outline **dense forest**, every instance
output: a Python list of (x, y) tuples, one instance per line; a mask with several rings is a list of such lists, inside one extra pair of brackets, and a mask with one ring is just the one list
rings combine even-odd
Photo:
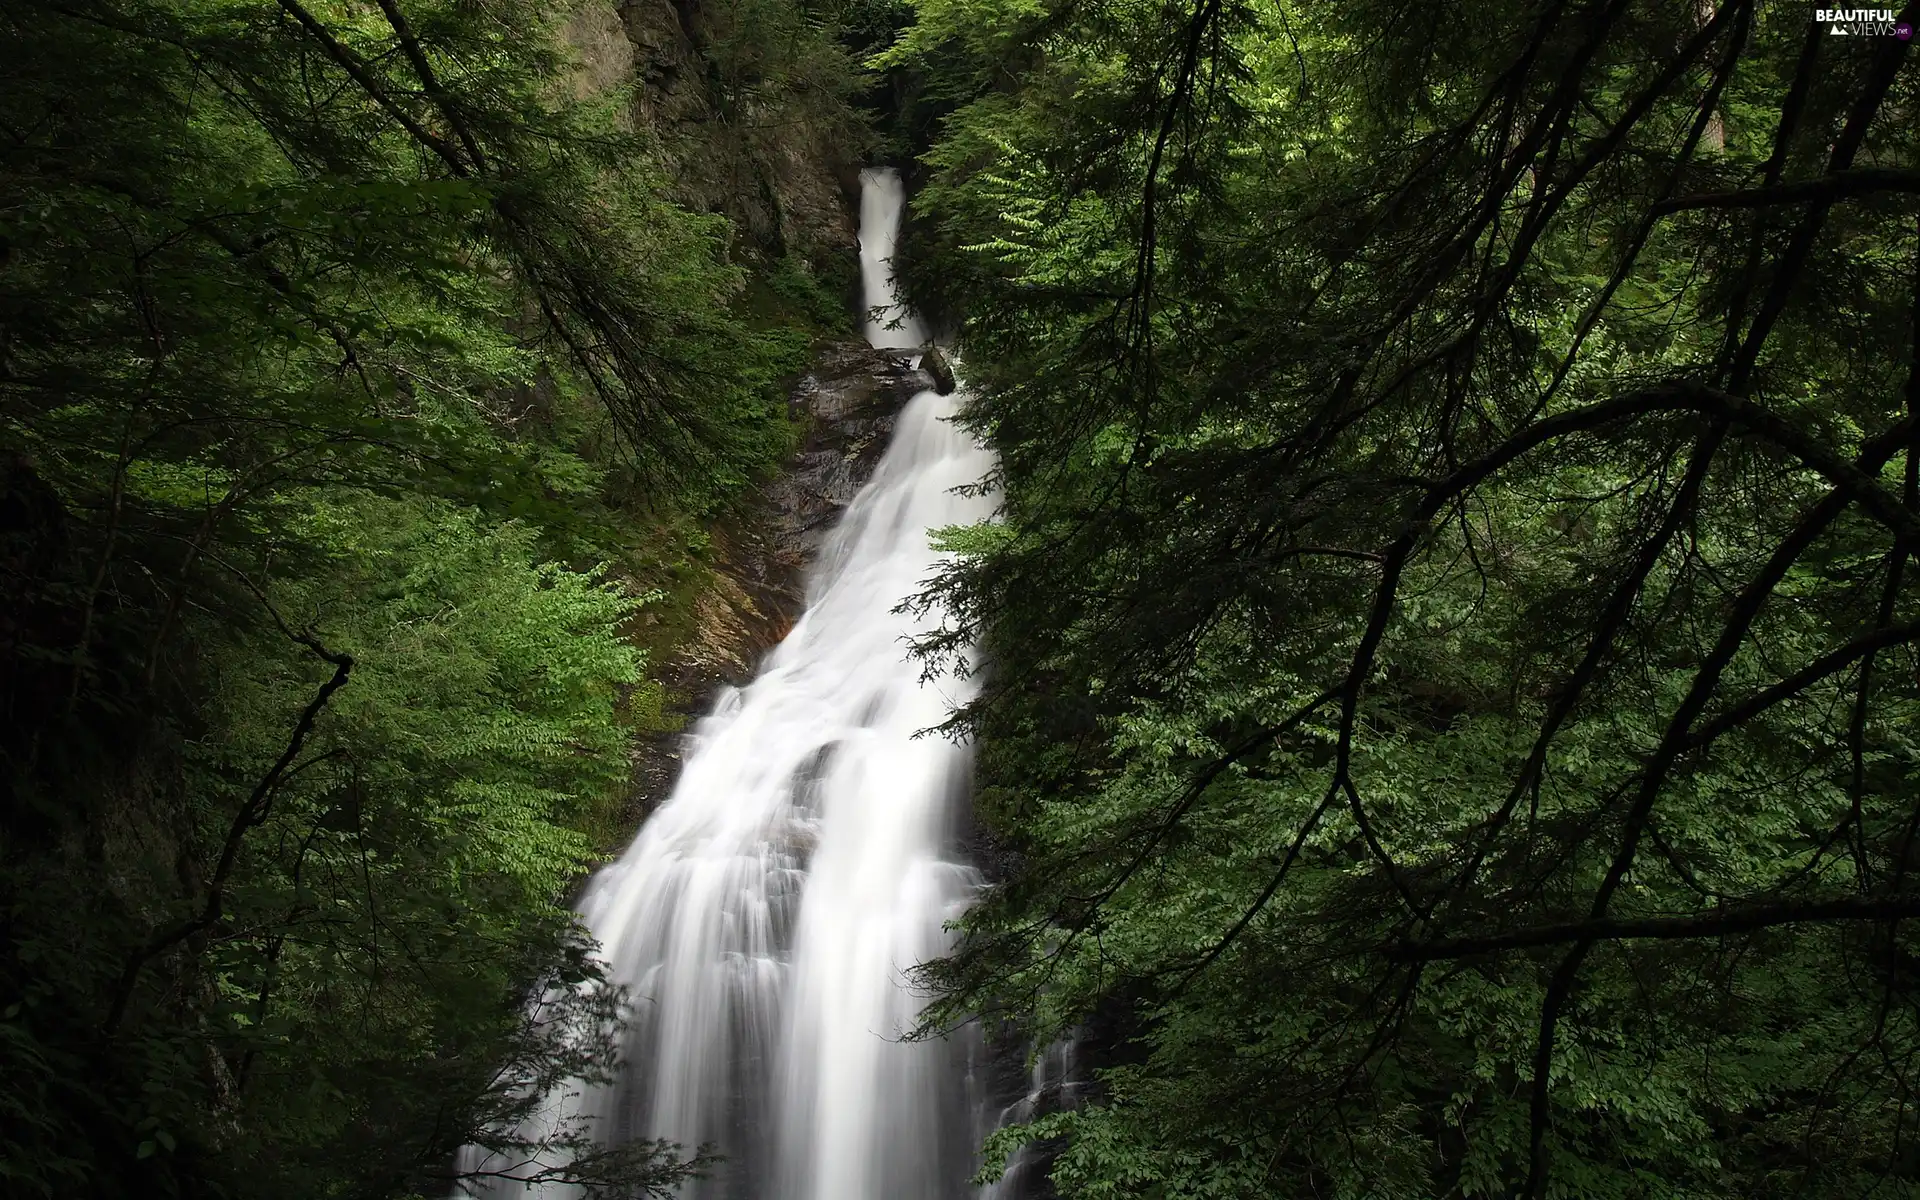
[[(635, 610), (667, 611), (697, 582), (705, 525), (793, 440), (779, 381), (798, 369), (822, 324), (846, 323), (836, 286), (795, 247), (683, 202), (669, 177), (726, 176), (726, 148), (663, 137), (619, 87), (598, 85), (608, 52), (582, 16), (537, 3), (267, 3), (26, 0), (0, 8), (0, 429), (5, 442), (0, 633), (4, 805), (0, 817), (0, 1177), (9, 1196), (401, 1196), (450, 1193), (457, 1146), (507, 1141), (545, 1083), (604, 1072), (619, 1006), (564, 905), (571, 882), (623, 829), (629, 742), (663, 707)], [(774, 3), (715, 10), (694, 32), (716, 101), (854, 126), (851, 62), (833, 33)], [(582, 1155), (561, 1171), (613, 1195), (659, 1193), (686, 1157), (643, 1145)], [(735, 159), (768, 134), (741, 118)], [(742, 23), (784, 36), (748, 44)]]
[(477, 1186), (463, 1144), (580, 1196), (671, 1197), (704, 1149), (525, 1122), (551, 1090), (608, 1077), (627, 1005), (567, 905), (582, 875), (633, 832), (636, 739), (677, 728), (662, 658), (696, 633), (713, 542), (804, 436), (787, 389), (857, 317), (844, 180), (865, 162), (901, 162), (915, 196), (896, 271), (912, 302), (958, 345), (968, 425), (997, 455), (995, 520), (936, 533), (953, 564), (910, 601), (946, 616), (918, 651), (981, 682), (944, 732), (976, 747), (974, 814), (996, 875), (917, 981), (933, 995), (924, 1032), (980, 1023), (1015, 1050), (1074, 1040), (1093, 1069), (1075, 1104), (1045, 1105), (987, 1139), (983, 1182), (1012, 1154), (1041, 1154), (1061, 1198), (1920, 1197), (1920, 881), (1920, 343), (1920, 75), (1907, 62), (1920, 4), (1854, 30), (1759, 0), (629, 0), (0, 0), (0, 1193), (36, 1197), (425, 1197)]
[(919, 0), (915, 25), (886, 57), (940, 82), (954, 108), (929, 156), (913, 279), (923, 305), (962, 314), (976, 425), (1000, 453), (1005, 522), (947, 535), (968, 559), (939, 589), (961, 618), (940, 652), (984, 644), (989, 688), (958, 720), (982, 745), (982, 817), (1024, 860), (971, 914), (958, 956), (932, 971), (948, 1015), (994, 1013), (1045, 1040), (1078, 1032), (1105, 1053), (1095, 1102), (1000, 1137), (1053, 1140), (1060, 1194), (1083, 1197), (1905, 1197), (1920, 1189), (1916, 846), (1920, 511), (1916, 86), (1908, 58), (1914, 5), (1857, 36), (1790, 4), (1639, 2), (1044, 4)]

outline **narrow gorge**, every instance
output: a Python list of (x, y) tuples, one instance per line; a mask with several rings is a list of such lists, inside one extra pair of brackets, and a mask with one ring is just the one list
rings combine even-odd
[[(922, 1002), (910, 975), (949, 946), (945, 928), (967, 905), (981, 877), (959, 857), (969, 787), (968, 752), (937, 731), (975, 685), (914, 658), (913, 641), (939, 623), (941, 612), (910, 607), (943, 557), (930, 544), (937, 530), (988, 519), (990, 455), (952, 421), (959, 398), (921, 389), (898, 411), (886, 449), (806, 567), (804, 612), (744, 687), (725, 686), (684, 742), (682, 772), (627, 851), (590, 881), (577, 907), (633, 1008), (616, 1083), (556, 1095), (541, 1121), (585, 1118), (605, 1142), (663, 1139), (720, 1156), (707, 1179), (685, 1185), (687, 1197), (864, 1200), (967, 1197), (991, 1097), (983, 1041), (969, 1030), (950, 1038), (911, 1042)], [(861, 240), (869, 339), (875, 347), (917, 348), (923, 335), (893, 292), (889, 263), (905, 197), (897, 173), (864, 171)], [(501, 1184), (497, 1195), (525, 1194), (520, 1184)], [(466, 1171), (496, 1165), (470, 1154)]]

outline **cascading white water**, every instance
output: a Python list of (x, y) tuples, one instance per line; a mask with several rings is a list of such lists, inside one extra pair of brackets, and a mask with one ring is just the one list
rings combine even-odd
[(891, 260), (894, 255), (905, 206), (905, 186), (897, 172), (889, 169), (869, 169), (861, 171), (862, 199), (859, 237), (864, 303), (869, 306), (864, 335), (874, 347), (909, 348), (923, 346), (929, 335), (915, 314), (898, 300), (893, 284)]
[[(984, 1141), (989, 1134), (1004, 1126), (1028, 1123), (1043, 1114), (1076, 1108), (1084, 1085), (1078, 1061), (1080, 1045), (1077, 1037), (1069, 1036), (1051, 1044), (1032, 1057), (1025, 1094), (1000, 1110), (996, 1118), (981, 1125), (976, 1141)], [(1041, 1144), (1029, 1143), (1019, 1148), (1007, 1161), (1001, 1175), (979, 1192), (977, 1200), (1018, 1200), (1031, 1194), (1050, 1164), (1050, 1157)]]
[[(809, 577), (806, 612), (746, 688), (725, 691), (688, 740), (682, 777), (621, 858), (591, 881), (578, 907), (616, 979), (635, 997), (622, 1082), (573, 1100), (603, 1139), (665, 1138), (689, 1147), (713, 1142), (726, 1161), (711, 1181), (690, 1185), (688, 1194), (737, 1200), (942, 1200), (969, 1194), (974, 1126), (955, 1048), (939, 1042), (902, 1043), (921, 1006), (902, 973), (948, 948), (944, 926), (967, 901), (979, 878), (948, 855), (967, 781), (968, 751), (937, 735), (920, 736), (971, 694), (965, 679), (924, 680), (907, 642), (938, 618), (896, 612), (939, 564), (927, 531), (987, 517), (992, 500), (955, 492), (986, 474), (991, 456), (951, 422), (953, 399), (923, 391), (900, 413), (889, 450), (827, 541)], [(885, 271), (904, 196), (893, 172), (866, 172), (862, 240), (870, 302), (897, 306)]]

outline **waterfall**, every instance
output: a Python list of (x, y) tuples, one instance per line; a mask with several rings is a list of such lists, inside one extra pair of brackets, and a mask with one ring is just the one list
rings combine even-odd
[(917, 348), (929, 339), (919, 319), (898, 299), (893, 284), (891, 263), (905, 207), (905, 186), (897, 172), (890, 169), (868, 169), (861, 172), (862, 198), (859, 238), (864, 303), (869, 307), (864, 336), (874, 347)]
[[(1077, 1033), (1041, 1048), (1031, 1061), (1026, 1092), (981, 1126), (976, 1141), (982, 1141), (998, 1128), (1029, 1122), (1043, 1114), (1076, 1108), (1085, 1084), (1079, 1060), (1080, 1043)], [(1052, 1163), (1046, 1146), (1030, 1142), (1011, 1154), (1000, 1176), (978, 1193), (978, 1200), (1019, 1200), (1040, 1193), (1042, 1180)]]
[[(902, 973), (948, 949), (944, 925), (964, 907), (979, 878), (950, 853), (967, 786), (968, 751), (939, 735), (919, 736), (972, 694), (964, 678), (925, 679), (907, 644), (938, 618), (895, 611), (940, 564), (927, 531), (989, 516), (992, 500), (955, 494), (987, 473), (991, 456), (951, 422), (953, 398), (920, 393), (900, 412), (889, 448), (828, 539), (809, 576), (805, 613), (745, 688), (725, 690), (687, 739), (682, 776), (621, 858), (592, 879), (578, 905), (616, 979), (635, 999), (620, 1083), (572, 1099), (603, 1139), (666, 1138), (690, 1148), (712, 1142), (725, 1160), (712, 1179), (688, 1185), (688, 1196), (734, 1200), (942, 1200), (967, 1196), (976, 1147), (962, 1049), (939, 1041), (902, 1043), (922, 1007)], [(904, 197), (897, 174), (866, 172), (861, 245), (871, 303), (899, 309), (885, 273)]]

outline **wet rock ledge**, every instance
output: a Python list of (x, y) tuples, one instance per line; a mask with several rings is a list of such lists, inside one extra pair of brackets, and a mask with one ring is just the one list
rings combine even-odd
[[(709, 708), (720, 685), (748, 683), (764, 655), (784, 637), (804, 609), (805, 573), (838, 518), (871, 475), (888, 444), (898, 412), (913, 395), (936, 386), (930, 374), (913, 366), (915, 352), (874, 349), (862, 343), (838, 343), (826, 346), (789, 395), (789, 415), (807, 426), (802, 444), (779, 474), (710, 531), (712, 577), (698, 598), (690, 635), (655, 668), (666, 687), (666, 715), (692, 721)], [(667, 796), (680, 767), (680, 733), (660, 732), (638, 736), (633, 747), (633, 794), (628, 806), (634, 825)]]

